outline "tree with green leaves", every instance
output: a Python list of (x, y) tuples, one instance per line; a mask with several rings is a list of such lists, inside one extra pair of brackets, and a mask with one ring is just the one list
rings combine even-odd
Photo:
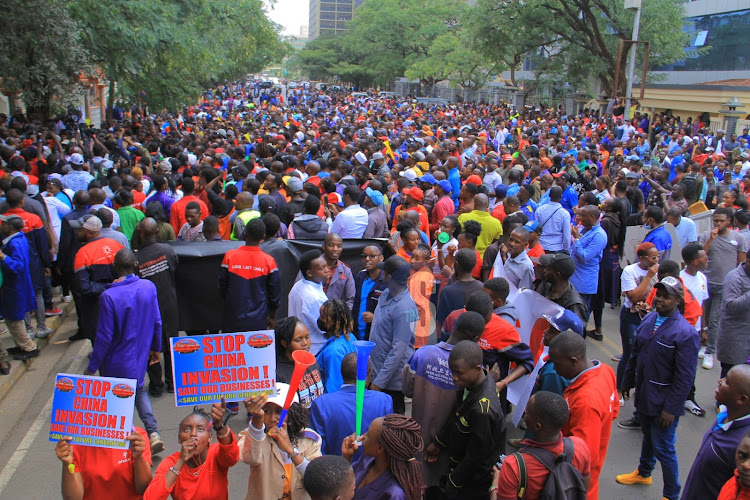
[(240, 78), (248, 73), (259, 71), (273, 60), (281, 60), (285, 52), (278, 34), (278, 27), (266, 17), (261, 0), (129, 0), (125, 2), (103, 2), (96, 0), (69, 0), (70, 11), (81, 22), (84, 39), (95, 63), (110, 82), (108, 108), (111, 112), (116, 95), (133, 102), (143, 90), (146, 104), (155, 109), (174, 108), (198, 97), (201, 91), (216, 82)]
[(61, 111), (78, 100), (83, 92), (78, 77), (91, 72), (90, 55), (80, 37), (79, 25), (70, 15), (63, 0), (10, 0), (4, 3), (3, 14), (0, 18), (0, 86), (6, 91), (20, 91), (29, 116), (41, 120), (47, 119), (54, 111)]
[(402, 76), (415, 64), (429, 57), (431, 47), (437, 38), (448, 33), (451, 26), (455, 25), (465, 4), (460, 0), (366, 0), (355, 12), (354, 18), (348, 23), (346, 32), (335, 37), (317, 39), (308, 45), (300, 54), (300, 65), (308, 71), (311, 78), (337, 77), (343, 81), (351, 82), (359, 87), (372, 84), (385, 85)]
[[(538, 65), (536, 72), (538, 77), (558, 81), (562, 80), (579, 87), (587, 84), (591, 78), (598, 79), (607, 95), (613, 93), (618, 41), (631, 39), (635, 12), (625, 9), (623, 0), (479, 0), (475, 6), (473, 30), (484, 48), (491, 51), (492, 57), (511, 62), (510, 67), (517, 68), (523, 57), (518, 54), (535, 54)], [(690, 31), (684, 29), (683, 0), (645, 0), (643, 4), (639, 40), (651, 42), (650, 67), (666, 64), (685, 58), (683, 48), (688, 45)], [(620, 63), (620, 72), (624, 75), (625, 57)], [(642, 61), (643, 51), (639, 51), (639, 65)], [(624, 77), (621, 82), (624, 89)]]

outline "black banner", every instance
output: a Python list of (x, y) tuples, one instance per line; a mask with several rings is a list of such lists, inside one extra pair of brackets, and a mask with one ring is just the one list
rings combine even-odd
[[(223, 310), (223, 299), (219, 296), (218, 278), (224, 254), (229, 250), (242, 246), (243, 242), (232, 241), (188, 242), (173, 241), (168, 243), (173, 246), (179, 258), (179, 263), (176, 275), (176, 284), (179, 312), (179, 329), (186, 331), (218, 331), (221, 327), (221, 317)], [(321, 248), (323, 242), (316, 240), (271, 240), (261, 243), (261, 249), (273, 257), (279, 269), (281, 285), (281, 299), (276, 318), (283, 318), (287, 316), (287, 298), (299, 271), (299, 259), (302, 254), (310, 249)], [(343, 251), (340, 260), (350, 266), (354, 276), (364, 267), (361, 256), (364, 247), (373, 243), (384, 249), (387, 239), (345, 239)], [(384, 254), (388, 257), (390, 253), (386, 248)]]

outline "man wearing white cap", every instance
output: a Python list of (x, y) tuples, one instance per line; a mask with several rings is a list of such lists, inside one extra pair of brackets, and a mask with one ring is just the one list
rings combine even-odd
[(94, 180), (93, 176), (83, 169), (85, 162), (83, 155), (79, 153), (74, 153), (69, 157), (69, 162), (73, 170), (63, 176), (63, 185), (66, 189), (70, 189), (75, 192), (81, 190), (88, 190), (89, 183)]
[(99, 297), (115, 279), (113, 267), (114, 258), (117, 252), (124, 247), (113, 239), (101, 237), (102, 221), (94, 215), (86, 215), (77, 220), (69, 221), (71, 228), (75, 230), (77, 238), (84, 243), (75, 256), (73, 288), (80, 297), (77, 303), (77, 308), (80, 320), (80, 330), (69, 340), (74, 341), (89, 338), (94, 344), (99, 311)]

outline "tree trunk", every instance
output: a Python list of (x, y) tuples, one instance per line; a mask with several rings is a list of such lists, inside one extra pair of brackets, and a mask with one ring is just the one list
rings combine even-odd
[(107, 104), (106, 116), (105, 118), (108, 126), (112, 126), (113, 116), (114, 99), (115, 91), (115, 81), (110, 78), (109, 85)]
[(50, 96), (46, 94), (43, 101), (41, 104), (34, 106), (27, 106), (27, 110), (26, 115), (29, 120), (32, 121), (46, 122), (50, 117)]

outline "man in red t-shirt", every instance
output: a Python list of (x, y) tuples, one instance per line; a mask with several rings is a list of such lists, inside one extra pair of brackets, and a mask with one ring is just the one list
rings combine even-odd
[(583, 337), (571, 331), (561, 333), (550, 342), (549, 357), (554, 364), (555, 371), (561, 376), (571, 381), (569, 387), (564, 391), (563, 395), (570, 409), (570, 418), (562, 430), (563, 436), (574, 436), (583, 439), (588, 446), (591, 459), (591, 480), (587, 496), (588, 500), (597, 500), (599, 496), (598, 480), (605, 460), (613, 422), (619, 412), (619, 398), (617, 394), (615, 375), (611, 367), (596, 360), (589, 361), (586, 352), (586, 343)]
[[(539, 448), (550, 452), (556, 457), (564, 452), (564, 439), (560, 429), (567, 424), (569, 417), (569, 408), (563, 397), (548, 391), (539, 391), (530, 398), (526, 406), (525, 420), (527, 427), (534, 435), (534, 439), (524, 439), (521, 443), (520, 455), (526, 467), (527, 477), (525, 485), (520, 485), (518, 460), (516, 452), (507, 457), (499, 470), (495, 474), (495, 479), (490, 491), (497, 490), (495, 500), (515, 500), (519, 495), (519, 487), (525, 487), (525, 498), (539, 498), (550, 472), (540, 460), (526, 451), (526, 447)], [(573, 445), (572, 465), (580, 472), (585, 484), (588, 486), (590, 479), (590, 453), (585, 441), (578, 437), (569, 438)]]

